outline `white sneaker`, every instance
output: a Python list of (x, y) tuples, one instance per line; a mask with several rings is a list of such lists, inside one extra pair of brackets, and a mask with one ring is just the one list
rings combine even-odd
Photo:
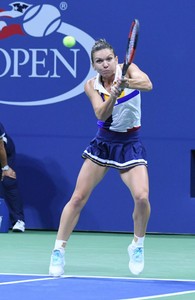
[(50, 263), (49, 270), (49, 274), (50, 276), (59, 277), (63, 275), (64, 273), (65, 260), (64, 256), (60, 250), (54, 250), (52, 253)]
[(132, 274), (137, 275), (138, 275), (143, 271), (144, 267), (144, 248), (142, 247), (136, 247), (131, 244), (128, 247), (128, 252), (130, 260), (129, 263), (129, 268)]
[(15, 223), (15, 224), (12, 229), (13, 232), (24, 232), (25, 230), (25, 223), (23, 221), (19, 220)]

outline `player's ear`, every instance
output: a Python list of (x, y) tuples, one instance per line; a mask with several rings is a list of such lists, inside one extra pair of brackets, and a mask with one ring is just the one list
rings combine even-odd
[(118, 64), (118, 56), (115, 56), (115, 60)]

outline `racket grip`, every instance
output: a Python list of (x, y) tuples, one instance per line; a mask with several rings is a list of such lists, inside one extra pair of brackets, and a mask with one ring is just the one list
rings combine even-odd
[[(124, 89), (125, 88), (119, 88), (119, 90), (121, 93)], [(125, 76), (123, 74), (121, 77), (122, 81), (123, 80)]]

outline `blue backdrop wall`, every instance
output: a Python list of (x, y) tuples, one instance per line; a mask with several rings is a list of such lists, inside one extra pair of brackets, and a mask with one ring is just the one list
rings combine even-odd
[[(0, 4), (0, 78), (1, 84), (0, 107), (0, 120), (15, 141), (17, 152), (17, 170), (21, 195), (23, 199), (26, 218), (26, 227), (30, 229), (57, 229), (62, 208), (69, 199), (73, 191), (77, 175), (82, 164), (81, 154), (96, 132), (96, 120), (90, 104), (83, 91), (83, 83), (94, 74), (90, 64), (90, 49), (96, 39), (105, 38), (113, 45), (121, 61), (123, 60), (129, 26), (134, 17), (140, 20), (140, 36), (135, 61), (151, 78), (154, 88), (152, 92), (142, 94), (142, 137), (148, 153), (150, 184), (150, 198), (152, 210), (147, 232), (176, 233), (195, 233), (194, 215), (195, 211), (195, 158), (194, 93), (195, 64), (194, 47), (194, 37), (195, 21), (194, 16), (195, 0), (135, 0), (110, 1), (98, 0), (71, 1), (61, 2), (54, 0), (48, 3), (34, 0), (28, 3), (21, 2), (15, 7), (12, 2), (2, 0)], [(116, 170), (110, 170), (103, 181), (94, 191), (82, 213), (76, 230), (115, 231), (133, 231), (132, 215), (133, 201), (127, 189), (120, 180)], [(74, 48), (70, 49), (63, 46), (62, 40), (65, 35), (73, 35), (78, 40)]]

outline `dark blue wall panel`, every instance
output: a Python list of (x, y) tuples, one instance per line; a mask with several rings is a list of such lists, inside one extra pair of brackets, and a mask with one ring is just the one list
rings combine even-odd
[[(152, 92), (142, 94), (142, 135), (148, 154), (150, 181), (150, 199), (152, 207), (151, 218), (148, 227), (148, 232), (175, 233), (195, 233), (195, 198), (191, 196), (193, 172), (191, 168), (191, 150), (195, 150), (194, 101), (194, 80), (195, 76), (194, 35), (195, 21), (194, 16), (195, 0), (159, 0), (115, 1), (92, 0), (59, 2), (54, 0), (49, 2), (52, 7), (44, 6), (44, 2), (33, 0), (29, 9), (18, 17), (13, 14), (11, 19), (0, 14), (0, 25), (7, 25), (8, 32), (12, 33), (10, 25), (17, 24), (25, 34), (12, 34), (6, 37), (0, 32), (0, 78), (1, 84), (0, 107), (0, 119), (14, 139), (17, 147), (17, 169), (21, 194), (24, 201), (27, 229), (57, 229), (62, 208), (68, 201), (73, 191), (77, 175), (82, 164), (81, 154), (96, 132), (96, 120), (90, 104), (83, 91), (83, 82), (94, 74), (89, 59), (91, 46), (95, 40), (104, 37), (114, 46), (121, 62), (123, 60), (128, 30), (132, 19), (138, 18), (140, 22), (140, 36), (135, 61), (151, 78), (154, 88)], [(94, 191), (82, 213), (76, 230), (117, 231), (133, 231), (132, 215), (133, 202), (128, 190), (122, 183), (116, 170), (110, 170), (103, 181)], [(77, 39), (77, 45), (72, 49), (65, 48), (62, 44), (63, 35), (74, 35)], [(1, 1), (0, 9), (5, 11), (12, 10), (9, 1)], [(42, 12), (44, 17), (38, 19)]]

